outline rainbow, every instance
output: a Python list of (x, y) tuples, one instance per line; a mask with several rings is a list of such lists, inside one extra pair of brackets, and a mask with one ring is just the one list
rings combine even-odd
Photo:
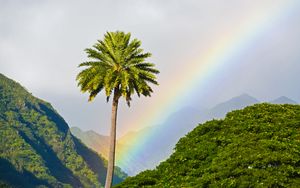
[[(166, 118), (164, 112), (172, 111), (175, 108), (182, 105), (184, 98), (196, 88), (204, 88), (216, 74), (221, 74), (223, 69), (227, 67), (234, 66), (235, 61), (230, 61), (235, 57), (246, 49), (257, 40), (272, 29), (278, 22), (278, 20), (283, 19), (295, 10), (296, 4), (298, 5), (299, 1), (281, 0), (283, 1), (274, 1), (272, 6), (265, 10), (258, 11), (250, 17), (245, 19), (244, 23), (238, 27), (232, 32), (225, 34), (215, 41), (206, 52), (201, 52), (201, 55), (196, 60), (192, 61), (179, 71), (174, 73), (174, 75), (184, 75), (184, 77), (179, 79), (175, 77), (166, 84), (170, 87), (167, 88), (168, 94), (159, 98), (159, 106), (147, 109), (145, 113), (146, 115), (135, 121), (134, 126), (143, 125), (143, 127), (155, 125), (162, 121)], [(147, 141), (154, 138), (158, 134), (164, 134), (152, 130), (141, 135), (132, 143), (133, 147), (130, 148), (117, 153), (117, 164), (124, 170), (130, 168), (130, 165), (137, 165), (134, 160), (135, 156), (140, 155), (144, 148)]]

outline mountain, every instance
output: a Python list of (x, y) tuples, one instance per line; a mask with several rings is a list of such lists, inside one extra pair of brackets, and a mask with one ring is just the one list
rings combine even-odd
[(147, 127), (145, 128), (144, 128), (138, 131), (131, 131), (122, 136), (123, 137), (118, 138), (118, 144), (123, 145), (132, 145), (134, 143), (138, 142), (138, 138), (135, 136), (140, 135), (144, 135), (146, 134), (154, 128), (152, 127)]
[(300, 105), (278, 105), (263, 103), (247, 107), (243, 110), (239, 110), (228, 113), (224, 119), (209, 121), (203, 124), (199, 124), (195, 129), (179, 140), (172, 155), (153, 170), (147, 170), (134, 177), (129, 177), (115, 188), (163, 187), (299, 187), (300, 183), (300, 134), (299, 130), (300, 126)]
[(212, 118), (221, 118), (225, 116), (225, 114), (233, 110), (241, 109), (247, 106), (254, 104), (259, 103), (259, 101), (253, 97), (247, 94), (242, 94), (242, 95), (235, 97), (225, 102), (219, 104), (212, 108), (208, 113), (211, 117)]
[[(172, 114), (160, 125), (145, 128), (141, 130), (130, 136), (132, 140), (138, 140), (133, 142), (124, 142), (131, 139), (124, 139), (123, 144), (130, 148), (134, 148), (142, 141), (137, 141), (146, 137), (154, 138), (156, 139), (147, 139), (143, 140), (143, 147), (139, 149), (139, 153), (134, 155), (128, 154), (130, 158), (130, 164), (120, 164), (129, 175), (134, 175), (143, 170), (147, 169), (151, 169), (155, 167), (160, 162), (170, 156), (176, 143), (178, 142), (178, 139), (188, 133), (202, 118), (197, 114), (204, 111), (196, 109), (192, 107), (186, 107)], [(133, 166), (132, 163), (137, 164)], [(154, 135), (152, 136), (146, 136), (148, 135)], [(123, 138), (121, 136), (120, 140)], [(123, 136), (126, 137), (127, 135)]]
[(106, 159), (108, 159), (109, 145), (109, 138), (110, 137), (101, 135), (91, 130), (87, 131), (82, 131), (80, 128), (76, 127), (71, 127), (70, 129), (72, 134), (78, 138), (85, 144), (90, 148), (92, 149), (98, 153)]
[[(124, 167), (124, 170), (123, 168), (121, 169), (127, 172), (131, 172), (135, 170), (135, 169), (139, 169), (144, 168), (144, 165), (148, 163), (142, 159), (148, 159), (149, 157), (150, 156), (144, 157), (140, 155), (139, 155), (137, 159), (135, 156), (130, 156), (130, 152), (128, 152), (133, 142), (136, 141), (137, 137), (135, 137), (137, 132), (129, 132), (126, 136), (121, 138), (121, 140), (117, 140), (116, 145), (116, 165)], [(106, 159), (108, 159), (109, 142), (109, 138), (110, 137), (101, 135), (91, 130), (87, 131), (83, 131), (79, 128), (77, 127), (73, 127), (70, 129), (73, 135), (80, 140), (85, 144), (91, 149), (95, 151)], [(128, 161), (132, 161), (130, 160), (139, 161), (133, 165), (127, 165)], [(127, 160), (122, 158), (124, 153), (127, 153)], [(142, 135), (144, 131), (142, 132), (138, 131), (140, 137)], [(120, 164), (119, 161), (123, 161)]]
[[(104, 185), (106, 173), (106, 161), (97, 154), (88, 148), (78, 139), (72, 135), (67, 124), (64, 120), (49, 103), (34, 97), (24, 88), (16, 82), (0, 74), (0, 186), (11, 187), (87, 187), (99, 187)], [(121, 182), (126, 176), (118, 167), (114, 177), (115, 183)]]
[[(84, 131), (77, 127), (71, 127), (70, 129), (72, 134), (79, 139), (90, 148), (95, 151), (106, 159), (108, 159), (109, 145), (109, 136), (106, 136), (99, 134), (92, 130)], [(118, 153), (122, 152), (123, 149), (126, 148), (136, 141), (137, 137), (136, 136), (137, 134), (141, 135), (145, 133), (149, 129), (145, 128), (144, 130), (136, 132), (133, 131), (128, 133), (124, 136), (117, 140), (116, 145), (117, 145), (116, 149), (116, 153), (117, 153), (116, 157), (118, 157)]]
[(273, 100), (274, 101), (270, 101), (270, 103), (275, 104), (299, 104), (297, 102), (287, 97), (283, 96), (282, 96), (278, 98)]

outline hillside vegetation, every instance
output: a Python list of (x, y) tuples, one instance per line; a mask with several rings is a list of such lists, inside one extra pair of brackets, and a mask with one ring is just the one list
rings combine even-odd
[(184, 137), (180, 139), (176, 146), (172, 155), (153, 170), (148, 170), (141, 173), (134, 177), (127, 178), (124, 182), (116, 186), (117, 188), (164, 187), (300, 187), (300, 105), (273, 105), (264, 103), (258, 104), (228, 113), (224, 120), (212, 120), (198, 126)]
[[(19, 84), (1, 74), (0, 75), (0, 187), (36, 187), (40, 186), (49, 187), (99, 187), (104, 184), (106, 172), (106, 162), (97, 154), (89, 149), (72, 135), (67, 124), (64, 120), (53, 108), (49, 103), (34, 97)], [(117, 168), (115, 179), (117, 184), (127, 176)]]

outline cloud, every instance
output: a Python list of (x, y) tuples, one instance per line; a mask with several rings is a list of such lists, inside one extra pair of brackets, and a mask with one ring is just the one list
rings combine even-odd
[[(71, 102), (85, 99), (76, 86), (75, 77), (79, 70), (76, 65), (86, 60), (85, 48), (90, 47), (107, 31), (122, 30), (132, 33), (133, 37), (140, 39), (145, 50), (152, 52), (153, 56), (150, 60), (155, 63), (161, 71), (159, 78), (161, 85), (155, 88), (155, 93), (152, 99), (134, 101), (135, 106), (128, 110), (125, 106), (121, 107), (120, 120), (128, 122), (132, 121), (134, 114), (144, 108), (155, 106), (155, 99), (168, 92), (165, 86), (175, 76), (174, 72), (184, 66), (188, 66), (190, 61), (202, 55), (207, 48), (214, 48), (217, 39), (244, 26), (246, 20), (272, 8), (283, 1), (278, 0), (272, 1), (245, 1), (231, 0), (227, 1), (217, 0), (208, 1), (190, 0), (185, 1), (175, 0), (149, 0), (91, 0), (87, 1), (29, 0), (20, 1), (16, 0), (7, 1), (0, 0), (0, 71), (5, 74), (19, 81), (34, 94), (51, 102), (57, 107), (71, 124), (83, 127), (90, 123), (89, 127), (98, 127), (98, 119), (103, 119), (104, 124), (109, 124), (109, 118), (106, 112), (109, 106), (95, 111), (96, 107), (87, 108), (83, 102)], [(271, 28), (269, 32), (265, 33), (237, 57), (233, 60), (244, 62), (242, 66), (229, 67), (226, 75), (216, 75), (209, 85), (206, 98), (197, 99), (199, 103), (205, 102), (210, 104), (247, 92), (261, 98), (279, 94), (289, 95), (300, 102), (300, 94), (295, 94), (298, 88), (292, 81), (300, 71), (298, 50), (300, 46), (300, 14), (297, 10), (290, 13), (284, 16)], [(191, 98), (196, 97), (201, 93), (195, 86), (194, 94)], [(80, 108), (85, 108), (86, 112), (81, 113), (82, 118), (77, 117)], [(124, 132), (129, 128), (125, 126), (119, 129)], [(220, 88), (218, 85), (222, 79), (226, 78)], [(98, 101), (105, 100), (103, 95), (100, 95)], [(189, 100), (187, 105), (193, 105), (194, 100)], [(105, 128), (100, 130), (105, 132)]]

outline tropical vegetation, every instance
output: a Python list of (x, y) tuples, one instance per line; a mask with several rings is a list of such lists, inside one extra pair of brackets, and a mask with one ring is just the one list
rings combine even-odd
[(228, 113), (224, 119), (216, 120), (212, 120), (198, 126), (184, 137), (180, 139), (176, 146), (172, 155), (153, 170), (148, 170), (141, 173), (134, 177), (129, 177), (115, 188), (167, 187), (300, 187), (300, 105), (275, 105), (263, 103), (247, 107), (242, 110), (238, 110)]

